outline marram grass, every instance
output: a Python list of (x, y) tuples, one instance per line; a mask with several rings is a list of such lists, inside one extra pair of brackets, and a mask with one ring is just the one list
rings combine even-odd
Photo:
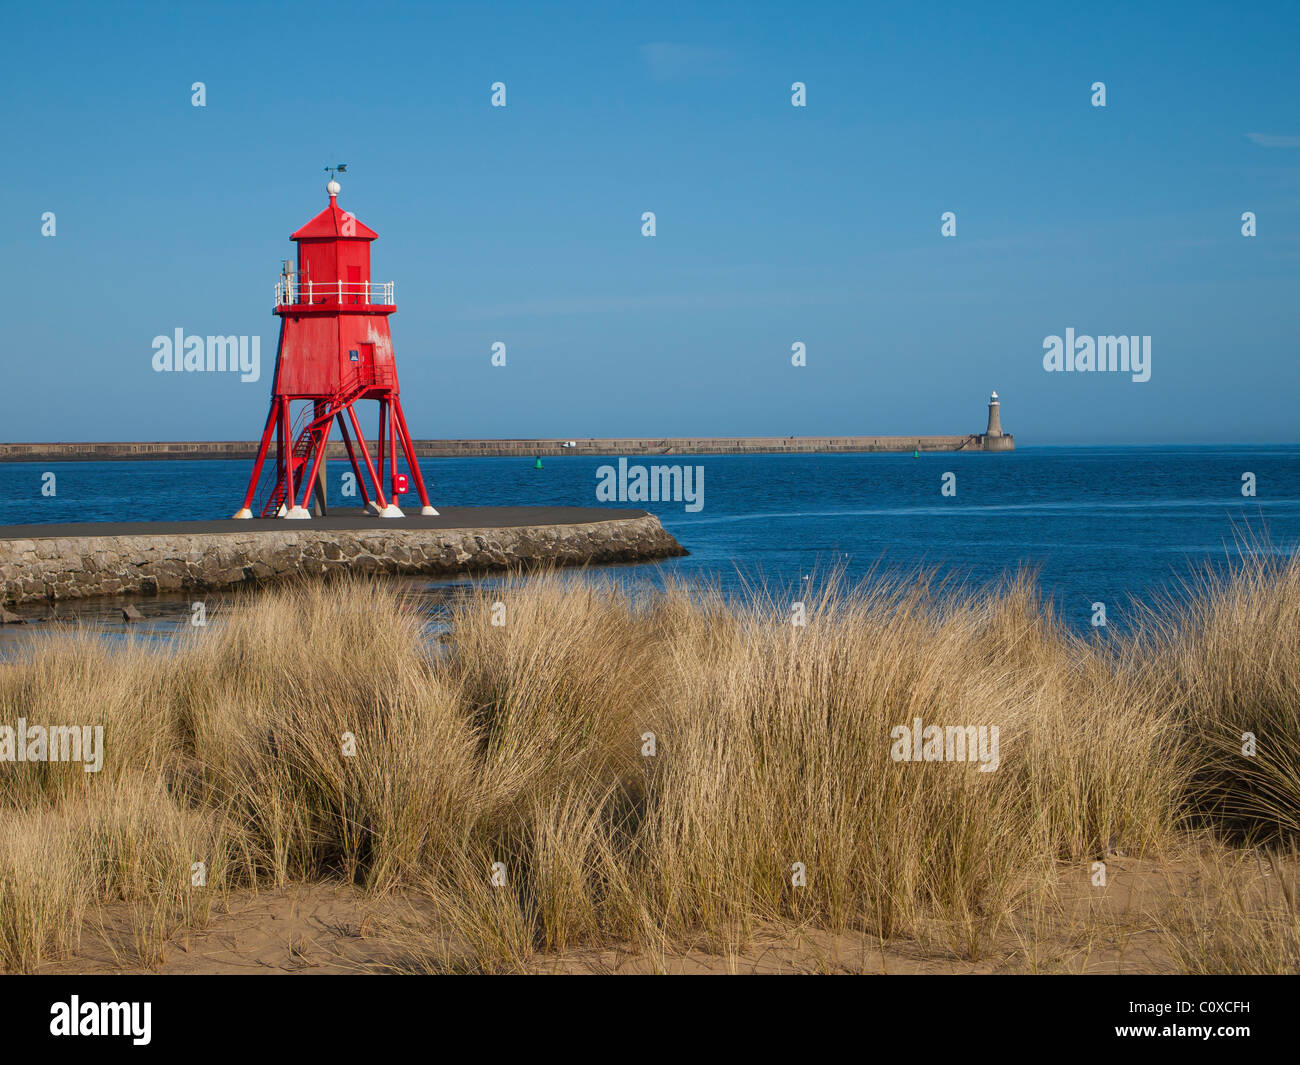
[[(128, 907), (133, 933), (122, 945), (123, 964), (156, 966), (177, 929), (200, 926), (231, 890), (339, 878), (412, 904), (401, 937), (412, 969), (522, 970), (544, 955), (614, 943), (655, 956), (686, 946), (736, 944), (770, 923), (922, 939), (959, 958), (980, 959), (1018, 913), (1041, 911), (1064, 863), (1085, 863), (1111, 852), (1158, 855), (1208, 832), (1228, 863), (1237, 844), (1287, 846), (1300, 834), (1300, 562), (1264, 561), (1199, 585), (1130, 635), (1092, 641), (1067, 632), (1026, 576), (983, 591), (945, 589), (924, 577), (881, 577), (854, 589), (834, 580), (806, 596), (806, 625), (792, 626), (789, 604), (757, 596), (744, 608), (710, 590), (680, 586), (638, 601), (614, 586), (544, 574), (478, 591), (453, 606), (447, 643), (430, 639), (413, 604), (384, 582), (355, 581), (274, 589), (168, 644), (110, 648), (86, 636), (38, 638), (0, 672), (0, 727), (25, 720), (104, 727), (104, 768), (94, 775), (71, 763), (0, 763), (0, 967), (26, 971), (78, 949), (84, 925), (108, 907)], [(1209, 921), (1191, 899), (1166, 928), (1172, 952), (1188, 971), (1273, 971), (1300, 968), (1292, 865), (1280, 860), (1271, 892), (1228, 900), (1238, 921)], [(992, 773), (968, 763), (894, 761), (890, 730), (914, 721), (998, 727), (1001, 755)], [(1255, 736), (1255, 754), (1242, 754), (1244, 732)]]

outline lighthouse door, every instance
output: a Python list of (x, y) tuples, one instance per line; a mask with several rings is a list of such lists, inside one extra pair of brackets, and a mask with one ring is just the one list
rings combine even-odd
[(356, 350), (357, 359), (356, 365), (359, 383), (370, 384), (374, 382), (374, 343), (359, 343)]

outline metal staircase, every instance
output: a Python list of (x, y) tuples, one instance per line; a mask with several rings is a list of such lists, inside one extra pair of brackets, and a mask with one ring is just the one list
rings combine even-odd
[[(290, 433), (294, 441), (289, 458), (295, 489), (302, 490), (301, 478), (311, 467), (317, 449), (327, 439), (329, 426), (334, 417), (362, 397), (364, 393), (382, 383), (376, 377), (388, 375), (371, 373), (364, 376), (356, 369), (337, 393), (328, 399), (321, 414), (315, 415), (317, 404), (314, 400), (302, 409), (296, 419)], [(256, 512), (262, 518), (275, 517), (288, 496), (288, 486), (280, 475), (278, 462), (270, 465), (271, 475), (275, 479), (274, 490)]]

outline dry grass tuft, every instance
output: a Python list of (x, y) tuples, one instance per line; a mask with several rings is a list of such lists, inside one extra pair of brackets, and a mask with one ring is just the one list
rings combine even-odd
[[(544, 955), (615, 944), (658, 958), (686, 943), (735, 952), (769, 924), (936, 942), (953, 956), (976, 961), (1025, 914), (1046, 911), (1064, 862), (1082, 863), (1116, 850), (1155, 854), (1203, 824), (1257, 844), (1294, 838), (1300, 818), (1300, 562), (1272, 558), (1200, 587), (1178, 611), (1150, 616), (1140, 635), (1097, 644), (1070, 634), (1024, 574), (986, 591), (938, 586), (925, 574), (849, 588), (834, 577), (805, 594), (807, 625), (791, 625), (789, 605), (759, 595), (742, 607), (709, 589), (679, 586), (640, 602), (618, 587), (542, 574), (476, 592), (453, 607), (447, 648), (427, 638), (420, 614), (386, 583), (361, 580), (272, 590), (168, 646), (107, 647), (86, 636), (34, 641), (21, 660), (0, 667), (0, 721), (104, 726), (104, 770), (87, 775), (78, 764), (0, 762), (0, 965), (26, 971), (75, 949), (89, 914), (120, 903), (134, 916), (118, 937), (123, 963), (159, 965), (176, 929), (204, 925), (215, 901), (230, 890), (335, 878), (413, 902), (397, 936), (411, 970), (522, 972)], [(1194, 907), (1170, 919), (1168, 932), (1189, 971), (1263, 971), (1296, 965), (1296, 892), (1284, 861), (1266, 889), (1236, 893), (1231, 850), (1217, 850), (1216, 922)], [(893, 760), (891, 730), (917, 718), (927, 725), (998, 726), (999, 766)], [(1259, 754), (1242, 757), (1241, 732), (1258, 736)], [(505, 603), (505, 625), (494, 624), (494, 602)]]

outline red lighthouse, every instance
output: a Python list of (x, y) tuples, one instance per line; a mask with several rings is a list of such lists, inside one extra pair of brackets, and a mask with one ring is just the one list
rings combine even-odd
[[(323, 507), (322, 465), (332, 428), (337, 422), (365, 508), (382, 517), (403, 517), (395, 498), (405, 487), (405, 477), (397, 472), (398, 448), (402, 449), (425, 515), (434, 515), (416, 458), (401, 403), (388, 317), (396, 310), (392, 282), (371, 282), (370, 244), (378, 235), (338, 206), (339, 183), (328, 182), (329, 206), (290, 237), (298, 246), (296, 274), (286, 265), (276, 289), (275, 313), (282, 321), (269, 411), (246, 494), (236, 518), (252, 518), (258, 485), (273, 435), (275, 439), (274, 475), (256, 505), (259, 517), (310, 518), (309, 504), (314, 490)], [(359, 400), (378, 400), (377, 462), (373, 460), (355, 409)], [(294, 418), (291, 405), (296, 401), (307, 401)], [(383, 490), (387, 462), (389, 491)]]

